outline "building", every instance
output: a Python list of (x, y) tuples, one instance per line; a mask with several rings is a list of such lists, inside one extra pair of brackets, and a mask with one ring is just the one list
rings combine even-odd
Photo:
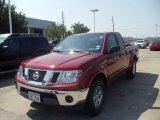
[(34, 33), (39, 34), (43, 36), (45, 36), (45, 29), (50, 25), (55, 22), (51, 21), (48, 21), (39, 19), (31, 18), (27, 17), (26, 20), (28, 22), (27, 26), (28, 30), (28, 33)]

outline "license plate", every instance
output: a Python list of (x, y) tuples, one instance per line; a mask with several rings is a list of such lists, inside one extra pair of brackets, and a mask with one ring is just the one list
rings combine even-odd
[(40, 95), (41, 94), (30, 92), (28, 92), (28, 98), (33, 101), (39, 103), (41, 102)]

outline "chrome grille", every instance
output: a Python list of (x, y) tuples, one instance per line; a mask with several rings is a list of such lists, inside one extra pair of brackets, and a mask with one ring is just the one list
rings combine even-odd
[(56, 83), (58, 78), (60, 74), (60, 72), (55, 72), (54, 71), (53, 76), (50, 82), (52, 83)]
[[(33, 69), (29, 68), (22, 68), (22, 72), (20, 73), (22, 73), (22, 77), (26, 80), (28, 81), (28, 83), (36, 85), (44, 86), (53, 84), (57, 84), (58, 79), (59, 80), (62, 73), (62, 71), (48, 70)], [(38, 76), (34, 75), (38, 73)], [(36, 79), (34, 78), (37, 77)]]
[[(28, 74), (28, 79), (29, 81), (42, 82), (46, 73), (46, 71), (34, 70), (29, 69)], [(37, 77), (36, 75), (37, 73)]]

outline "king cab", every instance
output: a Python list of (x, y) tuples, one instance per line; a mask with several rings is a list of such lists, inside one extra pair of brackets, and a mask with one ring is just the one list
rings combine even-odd
[(32, 101), (40, 103), (53, 104), (57, 104), (61, 106), (74, 106), (81, 103), (85, 104), (85, 110), (88, 114), (93, 115), (97, 115), (102, 109), (104, 101), (105, 95), (105, 89), (107, 86), (121, 75), (121, 73), (126, 72), (128, 78), (134, 78), (136, 74), (136, 65), (138, 58), (138, 50), (137, 46), (130, 46), (126, 47), (123, 40), (122, 36), (117, 32), (108, 32), (106, 33), (89, 33), (72, 35), (68, 37), (64, 40), (58, 45), (54, 48), (52, 53), (39, 57), (22, 62), (18, 72), (16, 76), (16, 87), (19, 94), (28, 99)]

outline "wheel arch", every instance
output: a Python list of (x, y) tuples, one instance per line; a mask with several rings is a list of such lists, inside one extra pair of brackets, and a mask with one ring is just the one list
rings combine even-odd
[(106, 88), (108, 84), (107, 83), (107, 79), (105, 74), (101, 72), (101, 73), (96, 74), (93, 78), (90, 84), (90, 85), (99, 78), (102, 80)]

